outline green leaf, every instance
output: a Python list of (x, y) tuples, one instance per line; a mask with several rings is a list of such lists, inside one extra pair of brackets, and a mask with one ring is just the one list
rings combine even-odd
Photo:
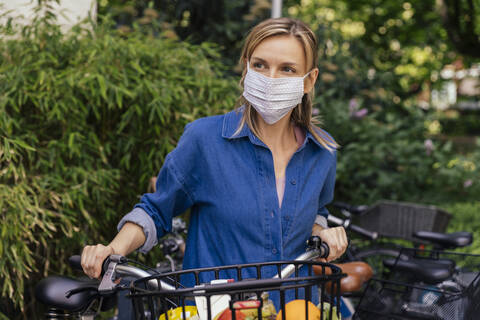
[(129, 64), (141, 75), (145, 75), (146, 74), (145, 72), (140, 66), (137, 61), (133, 61)]
[(25, 149), (32, 151), (36, 151), (36, 149), (30, 146), (23, 141), (22, 140), (14, 139), (13, 140), (9, 140), (13, 143)]
[(45, 77), (45, 72), (42, 70), (41, 70), (39, 75), (39, 79), (38, 81), (40, 85), (42, 85), (44, 81)]
[(116, 103), (119, 108), (122, 108), (123, 102), (122, 96), (120, 92), (117, 89), (115, 93)]
[(105, 79), (102, 75), (97, 75), (98, 85), (99, 83), (100, 88), (100, 92), (102, 96), (106, 101), (107, 99), (107, 90), (106, 86)]
[(72, 150), (74, 147), (76, 133), (71, 133), (70, 135), (69, 133), (68, 144), (68, 149)]

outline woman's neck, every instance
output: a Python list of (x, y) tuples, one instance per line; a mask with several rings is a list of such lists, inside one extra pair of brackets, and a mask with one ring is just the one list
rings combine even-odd
[(257, 112), (257, 121), (256, 121), (261, 140), (269, 147), (272, 152), (279, 151), (283, 151), (289, 149), (292, 145), (296, 145), (296, 140), (293, 123), (289, 120), (292, 112), (291, 110), (290, 112), (274, 124), (270, 125), (265, 122)]

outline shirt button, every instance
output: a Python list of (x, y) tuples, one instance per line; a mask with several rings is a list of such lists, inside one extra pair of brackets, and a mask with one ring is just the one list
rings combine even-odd
[(272, 251), (273, 254), (277, 254), (277, 249), (275, 248), (273, 248)]
[(294, 179), (293, 179), (290, 181), (292, 185), (295, 185), (296, 184), (296, 180)]

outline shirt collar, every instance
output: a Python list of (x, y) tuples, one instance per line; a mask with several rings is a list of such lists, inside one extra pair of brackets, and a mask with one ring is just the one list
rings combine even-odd
[[(238, 134), (234, 135), (242, 118), (244, 109), (243, 106), (226, 114), (224, 118), (222, 132), (222, 137), (228, 139), (236, 139), (245, 137), (249, 137), (253, 140), (260, 140), (254, 136), (247, 124), (245, 123), (243, 127)], [(321, 148), (325, 148), (315, 139), (315, 137), (307, 130), (305, 138), (304, 145), (310, 140), (316, 145)], [(316, 128), (317, 134), (325, 139), (329, 141), (334, 141), (332, 137), (325, 131), (319, 128)]]
[(235, 139), (244, 137), (248, 137), (251, 132), (247, 124), (245, 124), (238, 134), (235, 135), (243, 115), (243, 106), (237, 109), (230, 112), (225, 115), (223, 123), (222, 133), (222, 137), (228, 139)]

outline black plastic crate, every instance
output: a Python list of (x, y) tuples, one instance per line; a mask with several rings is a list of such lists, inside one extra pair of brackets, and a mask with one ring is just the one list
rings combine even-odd
[(432, 205), (423, 205), (404, 202), (384, 201), (380, 201), (372, 206), (354, 222), (367, 230), (376, 231), (382, 236), (406, 239), (413, 241), (419, 241), (412, 237), (413, 233), (417, 231), (422, 231), (445, 232), (449, 221), (451, 217), (451, 214)]
[[(131, 286), (129, 295), (133, 300), (136, 319), (172, 320), (171, 311), (177, 312), (177, 318), (189, 319), (187, 312), (192, 311), (191, 306), (199, 307), (199, 298), (203, 300), (204, 317), (199, 319), (213, 320), (215, 316), (213, 301), (223, 299), (227, 296), (227, 307), (222, 311), (230, 310), (232, 319), (235, 320), (235, 315), (241, 304), (246, 302), (255, 305), (251, 308), (256, 310), (256, 314), (259, 319), (277, 319), (277, 314), (265, 315), (265, 303), (264, 296), (266, 292), (277, 306), (276, 311), (284, 310), (289, 300), (300, 299), (305, 300), (296, 308), (301, 312), (305, 312), (304, 319), (310, 319), (308, 313), (313, 311), (318, 312), (319, 319), (334, 319), (339, 317), (340, 307), (340, 279), (345, 276), (339, 267), (328, 263), (305, 261), (283, 261), (273, 262), (184, 270), (149, 277), (134, 281)], [(279, 275), (281, 269), (288, 265), (293, 265), (295, 269), (293, 275), (287, 278), (276, 278), (266, 277), (266, 270), (276, 270)], [(210, 282), (202, 283), (202, 274), (208, 274), (215, 280), (224, 281), (226, 273), (231, 280), (221, 283), (211, 284)], [(172, 284), (177, 289), (172, 291), (161, 288), (160, 281)], [(184, 276), (195, 280), (193, 284), (182, 285)], [(311, 302), (318, 302), (317, 309), (310, 309)], [(318, 295), (318, 301), (312, 301), (316, 291)], [(285, 311), (279, 319), (286, 320)], [(302, 314), (296, 316), (302, 319)], [(318, 270), (323, 271), (319, 275)]]

